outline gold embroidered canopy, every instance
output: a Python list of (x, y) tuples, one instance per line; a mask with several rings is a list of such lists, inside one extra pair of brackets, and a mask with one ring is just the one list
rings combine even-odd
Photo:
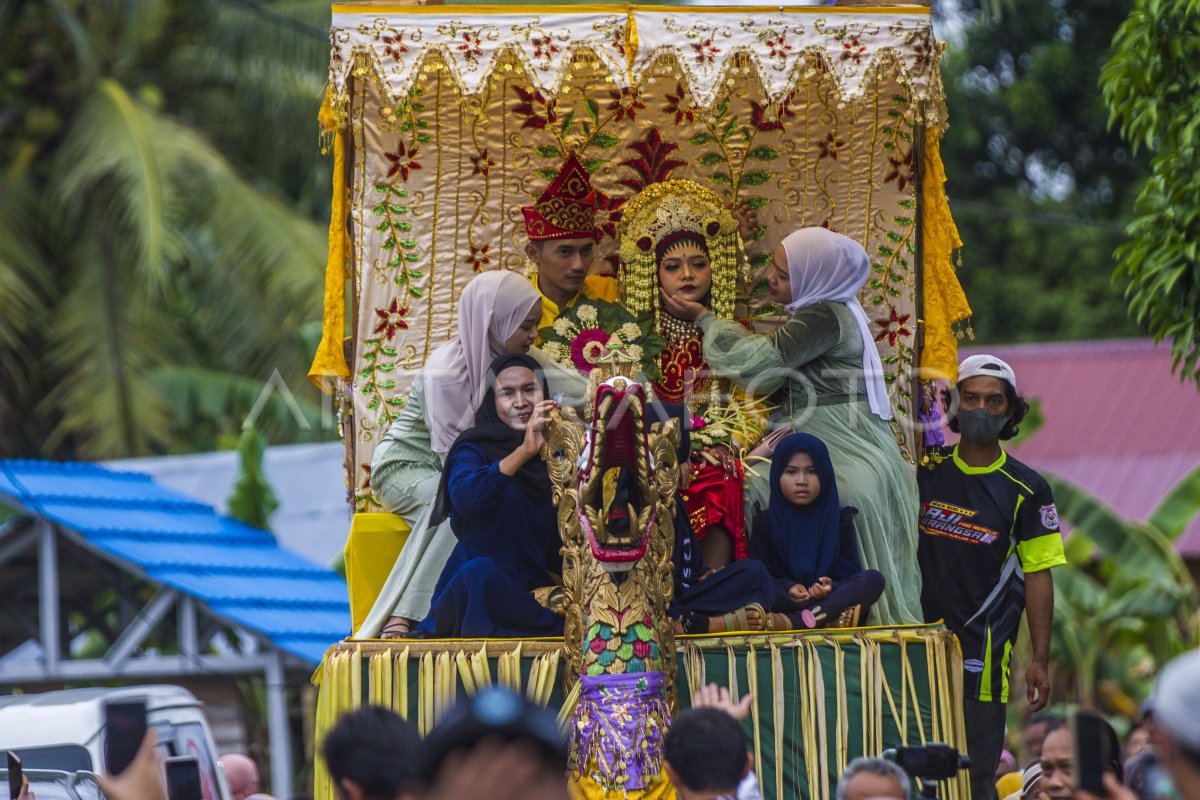
[[(435, 6), (334, 5), (329, 90), (321, 121), (334, 136), (334, 198), (324, 336), (310, 375), (345, 392), (344, 430), (356, 504), (361, 511), (375, 506), (369, 491), (369, 466), (375, 443), (398, 414), (413, 373), (457, 328), (456, 301), (466, 282), (483, 269), (525, 269), (522, 207), (535, 201), (572, 152), (580, 158), (597, 191), (602, 238), (593, 270), (620, 274), (616, 233), (623, 206), (644, 186), (668, 179), (690, 179), (757, 210), (764, 230), (747, 248), (753, 267), (764, 266), (781, 237), (803, 225), (824, 225), (861, 241), (872, 256), (874, 272), (861, 298), (874, 327), (898, 419), (914, 418), (917, 390), (908, 376), (917, 363), (918, 316), (924, 316), (926, 339), (920, 365), (954, 375), (955, 351), (951, 325), (969, 313), (948, 260), (957, 240), (945, 201), (937, 145), (945, 114), (938, 62), (942, 46), (933, 38), (928, 7)], [(750, 285), (741, 298), (751, 313), (771, 313)], [(897, 441), (911, 460), (920, 445), (900, 426)], [(354, 344), (348, 365), (341, 342), (348, 334)]]

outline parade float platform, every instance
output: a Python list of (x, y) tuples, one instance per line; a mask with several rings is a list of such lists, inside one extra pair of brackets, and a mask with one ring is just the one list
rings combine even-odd
[[(800, 633), (682, 636), (677, 639), (680, 707), (687, 707), (691, 691), (709, 682), (727, 686), (736, 698), (750, 691), (756, 698), (746, 727), (764, 797), (770, 799), (835, 797), (837, 777), (857, 755), (876, 755), (891, 747), (941, 741), (966, 750), (961, 707), (962, 658), (954, 635), (940, 625), (887, 628), (832, 629)], [(561, 640), (347, 641), (330, 648), (314, 680), (321, 685), (316, 724), (318, 740), (342, 712), (366, 704), (381, 704), (416, 722), (424, 734), (457, 699), (487, 684), (507, 685), (552, 708), (563, 708), (564, 645)], [(938, 796), (952, 800), (970, 797), (964, 772), (958, 780), (939, 783)], [(329, 776), (319, 766), (315, 781), (316, 800), (333, 800)]]

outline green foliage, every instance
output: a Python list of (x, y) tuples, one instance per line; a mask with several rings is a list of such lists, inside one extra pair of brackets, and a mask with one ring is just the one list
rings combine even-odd
[(1147, 168), (1106, 124), (1107, 111), (1095, 87), (1113, 33), (1133, 0), (1081, 0), (1063, 5), (1031, 0), (1005, 0), (1002, 19), (975, 15), (965, 29), (963, 42), (949, 49), (943, 68), (951, 124), (941, 147), (948, 175), (947, 189), (963, 241), (961, 278), (974, 311), (973, 328), (980, 342), (1039, 341), (1136, 335), (1137, 327), (1126, 316), (1121, 287), (1112, 285), (1112, 256)]
[[(1200, 615), (1197, 611), (1198, 589), (1173, 546), (1173, 541), (1200, 512), (1200, 466), (1179, 481), (1146, 522), (1123, 519), (1103, 502), (1067, 481), (1048, 476), (1061, 516), (1074, 526), (1066, 547), (1069, 566), (1053, 570), (1056, 594), (1052, 653), (1058, 675), (1067, 677), (1073, 690), (1071, 698), (1086, 706), (1095, 706), (1104, 698), (1112, 710), (1133, 707), (1132, 699), (1144, 696), (1148, 689), (1147, 679), (1160, 666), (1196, 641)], [(1123, 694), (1125, 703), (1114, 701)]]
[[(229, 6), (212, 2), (98, 0), (87, 3), (54, 2), (4, 4), (0, 11), (0, 188), (0, 303), (8, 312), (0, 329), (0, 369), (15, 377), (0, 401), (3, 455), (100, 458), (202, 449), (241, 427), (234, 413), (247, 391), (216, 393), (230, 404), (197, 403), (163, 382), (163, 375), (205, 369), (222, 385), (263, 384), (277, 370), (303, 406), (317, 398), (305, 379), (309, 352), (296, 331), (320, 315), (328, 182), (311, 139), (295, 133), (310, 130), (324, 77), (326, 5), (305, 0)], [(293, 424), (271, 432), (280, 441), (317, 438), (321, 432)]]
[(270, 530), (270, 517), (278, 507), (279, 503), (263, 471), (263, 459), (266, 447), (266, 439), (252, 426), (245, 429), (238, 445), (239, 471), (228, 505), (230, 516), (252, 526), (266, 530)]
[(1200, 11), (1193, 0), (1135, 0), (1134, 8), (1114, 36), (1112, 59), (1105, 65), (1100, 83), (1114, 124), (1136, 151), (1152, 152), (1151, 173), (1134, 205), (1135, 218), (1127, 230), (1128, 241), (1117, 250), (1118, 274), (1128, 277), (1129, 312), (1159, 340), (1171, 338), (1174, 367), (1200, 384), (1200, 260), (1196, 249), (1200, 238), (1200, 70)]

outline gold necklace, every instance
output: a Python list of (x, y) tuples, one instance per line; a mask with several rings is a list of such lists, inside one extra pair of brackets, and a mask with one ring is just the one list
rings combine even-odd
[(686, 340), (699, 338), (699, 329), (694, 323), (679, 319), (661, 310), (657, 317), (657, 325), (659, 334), (670, 343), (675, 343)]

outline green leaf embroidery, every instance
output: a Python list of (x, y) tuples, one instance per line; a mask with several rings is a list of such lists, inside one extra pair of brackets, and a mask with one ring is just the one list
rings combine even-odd
[(781, 154), (777, 149), (769, 145), (760, 145), (747, 152), (746, 158), (749, 159), (768, 161), (778, 158)]
[(620, 140), (615, 136), (606, 132), (597, 132), (590, 137), (589, 144), (605, 149), (613, 147), (620, 144)]
[(703, 166), (713, 166), (713, 165), (724, 162), (724, 157), (722, 154), (715, 152), (707, 152), (698, 157), (697, 163)]
[(742, 175), (741, 183), (745, 185), (760, 185), (769, 181), (772, 176), (772, 173), (762, 170), (758, 170)]

